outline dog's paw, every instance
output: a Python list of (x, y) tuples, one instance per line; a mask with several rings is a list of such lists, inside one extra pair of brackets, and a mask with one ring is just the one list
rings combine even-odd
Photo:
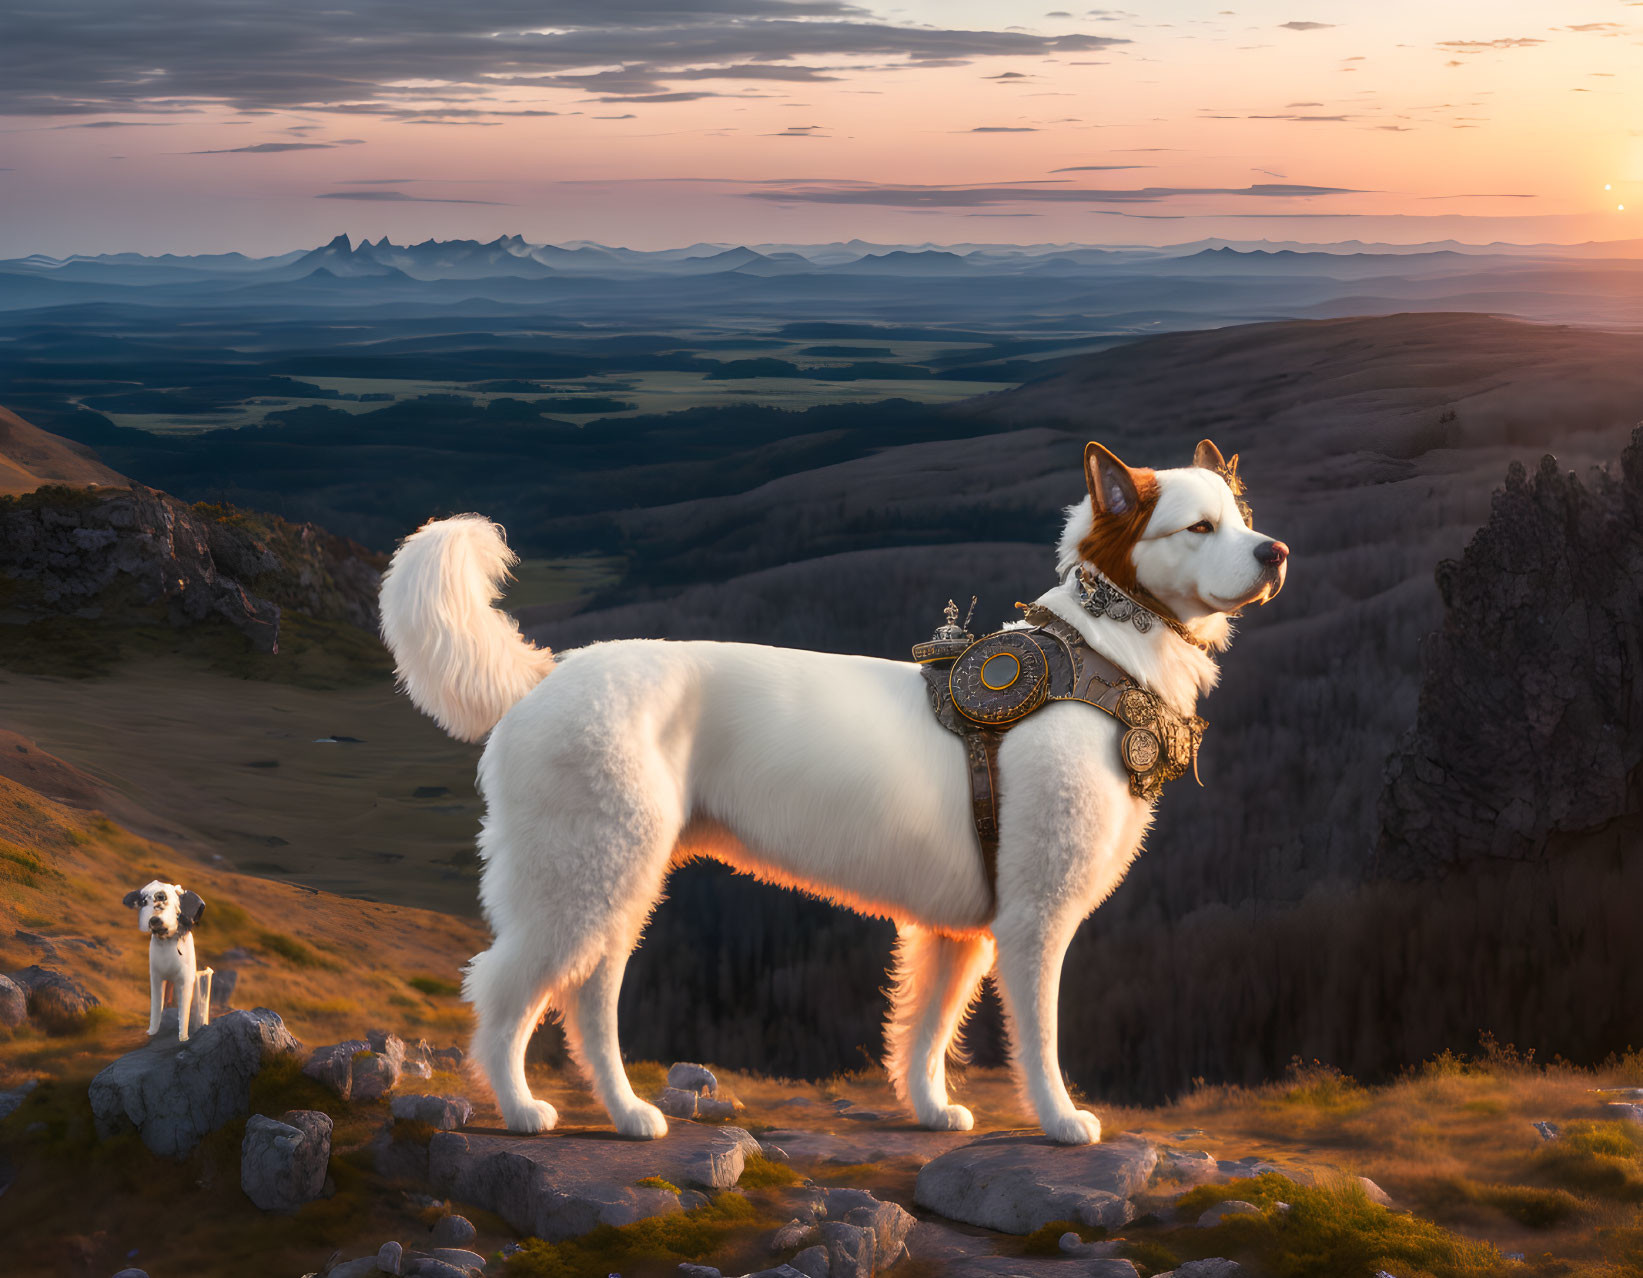
[(557, 1122), (557, 1111), (549, 1102), (531, 1098), (518, 1107), (508, 1107), (503, 1115), (509, 1132), (521, 1134), (533, 1134), (552, 1130)]
[(623, 1136), (634, 1139), (655, 1139), (665, 1136), (669, 1130), (666, 1118), (658, 1108), (645, 1102), (640, 1102), (630, 1110), (613, 1117), (618, 1133)]
[(179, 1032), (177, 1041), (180, 1043), (185, 1043), (189, 1041), (189, 1035), (185, 1032)]
[(1045, 1125), (1046, 1134), (1056, 1143), (1068, 1145), (1087, 1145), (1099, 1143), (1101, 1139), (1102, 1127), (1099, 1119), (1089, 1111), (1077, 1110), (1058, 1117)]
[(949, 1104), (920, 1118), (921, 1125), (930, 1131), (971, 1131), (974, 1126), (974, 1116), (967, 1107), (957, 1104)]
[(157, 1023), (148, 1028), (147, 1033), (148, 1037), (153, 1037), (159, 1033), (160, 1027)]

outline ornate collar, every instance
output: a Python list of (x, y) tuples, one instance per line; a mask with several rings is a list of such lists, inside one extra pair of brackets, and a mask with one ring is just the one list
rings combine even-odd
[(1206, 653), (1212, 650), (1210, 645), (1193, 634), (1160, 602), (1150, 607), (1135, 600), (1102, 575), (1092, 573), (1081, 565), (1076, 574), (1076, 587), (1079, 603), (1093, 617), (1106, 617), (1121, 624), (1128, 623), (1141, 633), (1149, 633), (1156, 622), (1163, 625), (1185, 641)]

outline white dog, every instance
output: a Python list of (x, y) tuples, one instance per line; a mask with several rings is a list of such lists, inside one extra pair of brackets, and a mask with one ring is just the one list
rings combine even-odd
[[(657, 1138), (668, 1130), (663, 1114), (632, 1091), (617, 1041), (617, 1000), (625, 966), (672, 868), (697, 854), (897, 923), (899, 938), (886, 1046), (891, 1080), (925, 1127), (968, 1131), (973, 1115), (948, 1097), (944, 1064), (952, 1039), (995, 960), (1016, 1067), (1045, 1132), (1063, 1144), (1098, 1142), (1100, 1121), (1072, 1104), (1058, 1065), (1057, 1000), (1063, 954), (1077, 926), (1121, 881), (1151, 821), (1151, 802), (1132, 796), (1119, 754), (1120, 723), (1087, 705), (1051, 703), (1008, 731), (1003, 742), (996, 908), (972, 820), (964, 744), (934, 717), (917, 664), (718, 642), (613, 641), (555, 656), (524, 641), (512, 619), (494, 606), (514, 558), (496, 524), (469, 514), (428, 524), (403, 541), (382, 584), (382, 629), (410, 698), (459, 740), (489, 738), (478, 773), (488, 810), (478, 842), (484, 862), (480, 896), (495, 942), (469, 965), (463, 993), (477, 1011), (474, 1050), (510, 1130), (535, 1133), (555, 1126), (556, 1110), (530, 1093), (523, 1064), (528, 1036), (549, 1009), (562, 1015), (570, 1044), (621, 1134)], [(1087, 498), (1070, 509), (1059, 547), (1060, 582), (1037, 601), (1183, 715), (1215, 684), (1233, 613), (1280, 590), (1289, 549), (1246, 525), (1231, 467), (1207, 440), (1188, 469), (1131, 470), (1098, 444), (1086, 449)], [(1081, 570), (1148, 601), (1160, 623), (1147, 629), (1084, 610), (1076, 586)]]
[[(123, 905), (138, 909), (138, 929), (150, 936), (149, 959), (151, 990), (151, 1014), (147, 1033), (151, 1038), (160, 1032), (165, 983), (170, 983), (178, 1017), (178, 1042), (186, 1042), (201, 972), (197, 972), (195, 943), (192, 930), (204, 914), (205, 903), (198, 895), (175, 884), (155, 880), (125, 896)], [(205, 987), (204, 997), (209, 1000), (209, 986)]]

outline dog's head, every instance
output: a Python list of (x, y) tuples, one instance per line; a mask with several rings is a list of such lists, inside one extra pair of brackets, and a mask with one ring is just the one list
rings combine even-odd
[(205, 909), (204, 900), (192, 891), (183, 889), (180, 885), (154, 880), (139, 889), (127, 894), (123, 901), (125, 907), (138, 909), (138, 928), (144, 933), (163, 938), (175, 937), (190, 930), (200, 921)]
[[(1063, 574), (1085, 565), (1144, 602), (1159, 601), (1184, 623), (1203, 623), (1273, 599), (1284, 585), (1289, 549), (1284, 543), (1253, 529), (1237, 468), (1237, 454), (1228, 462), (1211, 441), (1199, 443), (1191, 466), (1165, 470), (1131, 468), (1098, 442), (1087, 444), (1084, 458), (1088, 499), (1071, 508), (1059, 551)], [(1207, 642), (1220, 644), (1227, 635), (1226, 624), (1193, 626)]]

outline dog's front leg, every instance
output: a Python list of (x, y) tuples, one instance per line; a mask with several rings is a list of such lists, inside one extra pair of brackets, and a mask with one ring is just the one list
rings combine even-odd
[(189, 1025), (195, 994), (195, 981), (192, 969), (188, 967), (174, 983), (174, 994), (178, 1017), (178, 1042), (186, 1042), (189, 1038)]
[(151, 1013), (147, 1034), (151, 1037), (159, 1032), (164, 1000), (164, 980), (151, 962), (150, 976), (151, 982)]
[(1043, 1129), (1055, 1142), (1074, 1145), (1099, 1143), (1102, 1125), (1095, 1115), (1075, 1107), (1065, 1087), (1058, 1061), (1058, 994), (1064, 954), (1079, 921), (1078, 913), (1065, 907), (1046, 909), (1036, 902), (1003, 911), (993, 925), (998, 948), (997, 970), (1010, 1029), (1015, 1064)]

